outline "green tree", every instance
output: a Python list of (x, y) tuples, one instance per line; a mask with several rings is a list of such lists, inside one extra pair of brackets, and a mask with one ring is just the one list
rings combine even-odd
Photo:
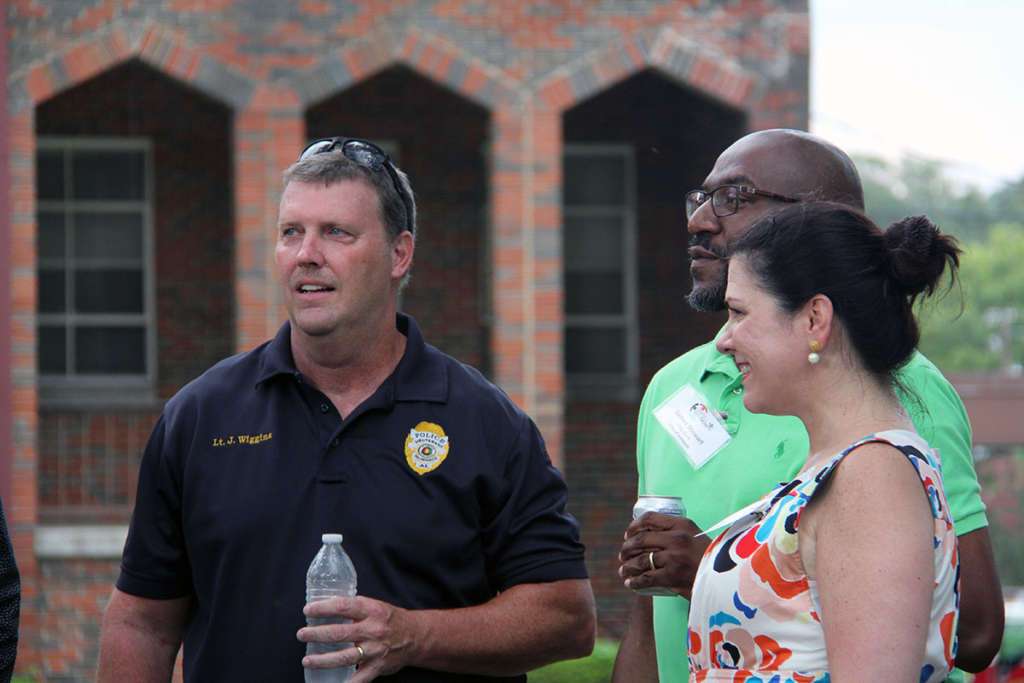
[(965, 252), (961, 260), (960, 283), (935, 303), (924, 303), (920, 312), (922, 331), (921, 350), (945, 372), (978, 371), (995, 371), (1018, 372), (1024, 365), (1024, 267), (1024, 223), (999, 223), (990, 228), (984, 242), (964, 243)]
[(879, 157), (862, 156), (855, 159), (861, 178), (865, 197), (866, 211), (878, 225), (884, 229), (889, 224), (906, 216), (925, 212), (920, 206), (912, 206), (912, 202), (907, 197), (906, 185), (900, 176), (898, 167)]
[(856, 159), (864, 187), (867, 212), (882, 229), (905, 216), (925, 214), (945, 232), (958, 237), (965, 252), (961, 262), (959, 285), (938, 301), (928, 300), (920, 310), (922, 325), (922, 350), (946, 372), (979, 371), (1001, 371), (1018, 372), (1024, 362), (1024, 193), (1024, 176), (987, 195), (975, 187), (958, 188), (951, 180), (948, 165), (936, 160), (911, 155), (894, 164), (880, 157), (863, 156)]
[[(897, 165), (878, 157), (863, 156), (856, 159), (864, 187), (867, 213), (883, 228), (893, 222), (909, 215), (927, 214), (942, 230), (965, 241), (984, 240), (991, 225), (999, 220), (1014, 219), (1010, 216), (1004, 217), (997, 211), (1003, 204), (1011, 205), (1014, 195), (1010, 190), (998, 205), (974, 186), (958, 188), (950, 178), (948, 166), (944, 162), (917, 156), (905, 156)], [(1015, 215), (1024, 215), (1024, 205)]]
[(1024, 176), (1015, 181), (1008, 183), (992, 194), (991, 203), (994, 214), (1002, 221), (1013, 222), (1024, 224)]

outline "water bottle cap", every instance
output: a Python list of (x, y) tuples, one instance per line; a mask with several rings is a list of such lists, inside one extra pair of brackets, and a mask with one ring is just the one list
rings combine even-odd
[(327, 544), (338, 544), (342, 543), (343, 539), (343, 535), (336, 533), (326, 533), (322, 535), (322, 543)]

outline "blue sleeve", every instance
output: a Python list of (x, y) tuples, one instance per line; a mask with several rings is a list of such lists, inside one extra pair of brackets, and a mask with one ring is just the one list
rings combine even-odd
[(525, 418), (505, 463), (504, 484), (491, 517), (483, 530), (483, 541), (488, 573), (496, 590), (504, 590), (516, 584), (548, 582), (565, 579), (587, 579), (584, 555), (577, 522), (566, 510), (567, 488), (562, 476), (550, 461), (542, 437), (533, 422)]
[(182, 494), (180, 477), (174, 456), (176, 449), (165, 413), (159, 419), (146, 446), (140, 467), (136, 501), (124, 550), (117, 586), (122, 592), (150, 599), (169, 599), (187, 596), (192, 592), (191, 572), (184, 541), (181, 510)]

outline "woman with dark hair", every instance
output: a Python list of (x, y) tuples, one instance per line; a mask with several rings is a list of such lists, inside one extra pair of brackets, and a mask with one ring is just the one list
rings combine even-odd
[(831, 203), (799, 204), (760, 220), (732, 247), (726, 296), (730, 320), (716, 343), (720, 351), (731, 355), (743, 375), (745, 406), (752, 412), (798, 416), (808, 431), (811, 446), (806, 463), (794, 479), (710, 530), (726, 529), (706, 550), (694, 584), (688, 635), (691, 681), (770, 680), (842, 683), (846, 681), (927, 682), (944, 680), (955, 655), (958, 565), (955, 535), (942, 488), (938, 455), (916, 433), (897, 396), (893, 373), (913, 355), (920, 334), (911, 308), (918, 295), (933, 293), (946, 270), (955, 276), (960, 249), (925, 217), (907, 218), (882, 231), (857, 210)]

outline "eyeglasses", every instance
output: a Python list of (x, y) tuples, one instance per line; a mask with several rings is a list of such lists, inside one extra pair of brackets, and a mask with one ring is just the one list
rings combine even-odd
[(393, 186), (405, 209), (406, 229), (411, 233), (415, 234), (412, 218), (413, 214), (410, 201), (402, 187), (393, 163), (387, 153), (377, 145), (361, 139), (342, 137), (321, 138), (312, 142), (302, 151), (298, 160), (301, 161), (317, 154), (330, 152), (339, 149), (346, 158), (358, 165), (376, 172), (385, 170), (392, 182)]
[(737, 185), (721, 185), (709, 193), (702, 190), (691, 190), (686, 195), (686, 216), (689, 221), (698, 209), (710, 198), (714, 215), (718, 217), (725, 217), (736, 213), (739, 209), (742, 200), (758, 196), (766, 197), (780, 201), (793, 203), (802, 201), (799, 199), (757, 189), (751, 186)]

